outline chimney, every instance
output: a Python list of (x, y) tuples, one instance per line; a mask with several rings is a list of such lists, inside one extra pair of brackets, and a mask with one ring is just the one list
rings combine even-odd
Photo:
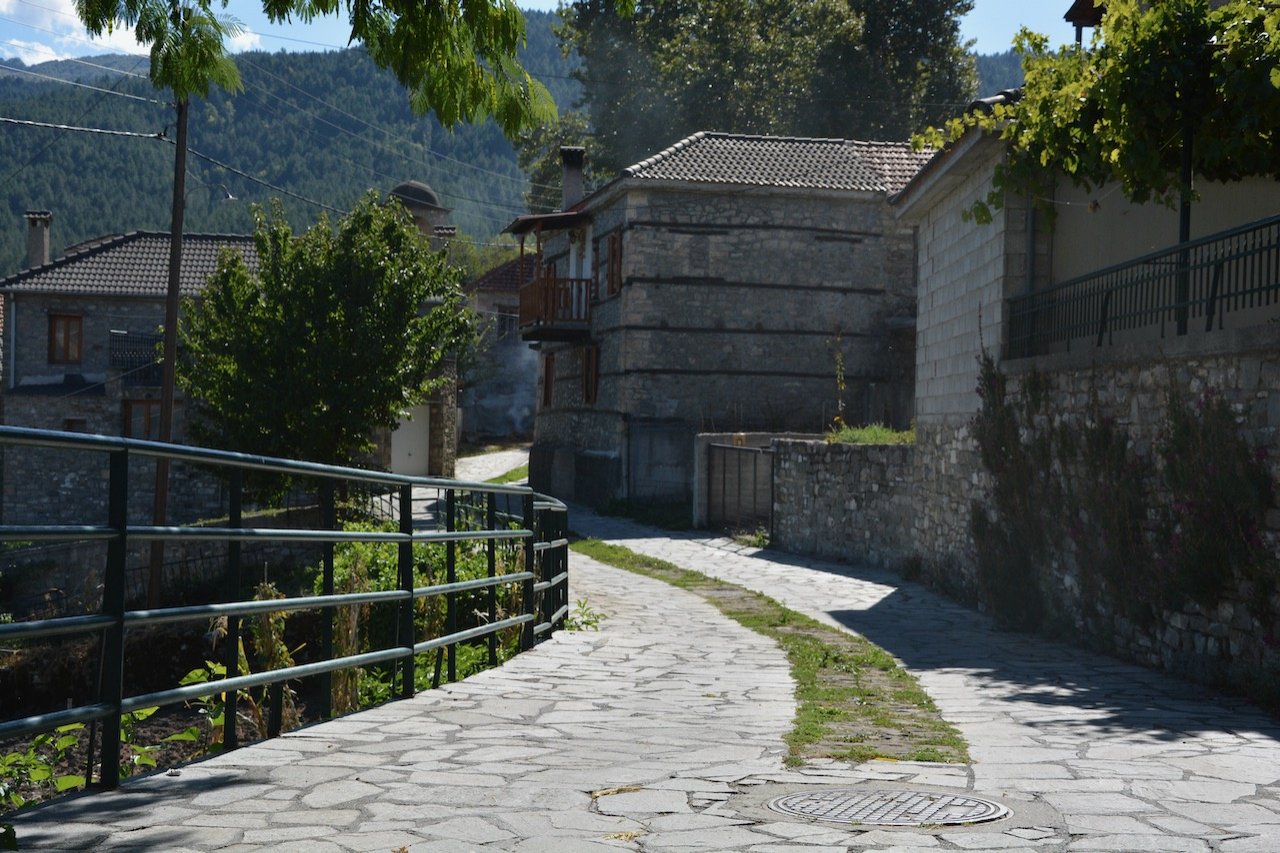
[(25, 216), (28, 223), (27, 248), (27, 269), (34, 268), (49, 263), (50, 259), (50, 225), (53, 217), (50, 211), (27, 210)]
[(562, 146), (560, 149), (563, 171), (562, 187), (563, 191), (562, 204), (562, 209), (567, 210), (583, 198), (583, 168), (585, 156), (585, 148), (576, 146)]

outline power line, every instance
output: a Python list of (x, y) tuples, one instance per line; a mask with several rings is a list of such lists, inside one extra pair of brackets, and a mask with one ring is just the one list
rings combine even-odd
[[(304, 202), (339, 215), (344, 215), (349, 211), (344, 211), (322, 202), (317, 201), (254, 176), (235, 167), (188, 147), (187, 152), (192, 155), (240, 177), (278, 192)], [(170, 144), (176, 144), (175, 140), (161, 135), (162, 139)]]
[[(49, 61), (57, 61), (70, 62), (124, 76), (145, 80), (149, 80), (148, 75), (138, 74), (131, 70), (127, 71), (95, 63), (76, 57), (62, 57), (55, 51), (43, 45), (37, 44), (28, 44), (27, 47), (36, 49), (44, 53), (52, 55), (54, 59)], [(54, 31), (21, 22), (1, 15), (0, 20), (44, 31), (56, 35)], [(15, 71), (22, 71), (9, 66), (0, 66)], [(27, 0), (20, 0), (20, 2), (27, 2)], [(147, 58), (141, 55), (140, 59)], [(10, 44), (14, 43), (11, 38)]]
[[(79, 82), (5, 65), (0, 65), (0, 70), (18, 74), (22, 74), (52, 82), (90, 90), (101, 93), (162, 106), (173, 107), (172, 103), (153, 99), (131, 94), (103, 88)], [(7, 20), (1, 16), (0, 20)]]
[[(371, 123), (339, 108), (246, 59), (241, 58), (244, 64), (272, 78), (302, 95), (337, 113), (385, 135), (393, 140), (417, 147), (442, 160), (454, 163), (466, 168), (516, 183), (523, 183), (523, 181), (510, 175), (481, 167), (441, 153)], [(324, 119), (316, 117), (338, 131), (360, 138), (352, 132)], [(534, 185), (539, 188), (555, 190), (559, 188), (543, 185)], [(291, 104), (290, 106), (308, 115), (315, 115)], [(379, 145), (386, 150), (396, 150)], [(405, 155), (395, 152), (407, 160)]]
[(156, 139), (168, 139), (161, 133), (150, 133), (152, 134), (107, 129), (75, 126), (25, 120), (8, 117), (0, 116), (0, 122), (18, 125), (77, 132), (137, 138)]
[[(34, 163), (57, 143), (61, 137), (56, 136), (37, 151), (23, 164), (11, 172), (0, 182), (0, 186), (5, 186), (14, 178)], [(90, 112), (98, 107), (102, 101), (101, 96), (86, 107), (76, 119), (81, 122)], [(120, 86), (126, 78), (122, 77), (113, 85)], [(142, 62), (140, 57), (133, 67), (137, 68)]]

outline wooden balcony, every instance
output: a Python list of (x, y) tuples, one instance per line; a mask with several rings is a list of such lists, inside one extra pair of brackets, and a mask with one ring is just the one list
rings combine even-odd
[(557, 278), (541, 276), (520, 288), (519, 322), (521, 337), (527, 341), (566, 341), (587, 338), (590, 333), (590, 312), (593, 284), (592, 279), (578, 278)]

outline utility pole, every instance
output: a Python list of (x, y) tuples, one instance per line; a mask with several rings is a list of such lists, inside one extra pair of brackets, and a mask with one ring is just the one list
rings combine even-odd
[[(185, 206), (185, 182), (189, 99), (183, 98), (176, 103), (176, 134), (168, 277), (165, 309), (159, 430), (158, 441), (172, 442), (176, 376), (177, 335)], [(157, 527), (166, 525), (171, 461), (165, 456), (156, 459), (156, 478), (154, 490), (153, 523)], [(152, 540), (147, 590), (147, 607), (159, 608), (164, 552), (164, 541)]]

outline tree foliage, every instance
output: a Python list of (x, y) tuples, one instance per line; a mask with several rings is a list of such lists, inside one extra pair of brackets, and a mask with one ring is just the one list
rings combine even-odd
[[(433, 112), (445, 126), (492, 117), (509, 137), (555, 114), (549, 91), (518, 64), (517, 53), (525, 43), (524, 18), (513, 0), (262, 0), (267, 17), (277, 24), (345, 13), (350, 22), (350, 41), (363, 43), (376, 64), (392, 71), (411, 96), (411, 102), (418, 113)], [(235, 23), (215, 14), (211, 0), (76, 0), (77, 15), (94, 35), (120, 27), (133, 28), (139, 42), (152, 48), (151, 78), (158, 87), (173, 89), (178, 101), (208, 93), (210, 82), (234, 90), (235, 66), (225, 50), (224, 38), (234, 31)]]
[(1206, 0), (1170, 0), (1156, 4), (1132, 0), (1112, 0), (1088, 50), (1069, 45), (1053, 51), (1045, 37), (1025, 30), (1016, 39), (1026, 76), (1022, 99), (985, 113), (970, 113), (925, 136), (933, 144), (955, 139), (974, 128), (998, 135), (1010, 144), (1008, 158), (997, 170), (992, 193), (972, 211), (983, 219), (1008, 191), (1023, 193), (1042, 187), (1048, 173), (1056, 171), (1087, 191), (1115, 182), (1131, 201), (1172, 203), (1184, 189), (1180, 178), (1183, 135), (1190, 135), (1194, 174), (1212, 181), (1232, 181), (1253, 175), (1280, 176), (1280, 6), (1266, 0), (1229, 0), (1219, 5)]
[(439, 382), (443, 361), (469, 340), (473, 324), (459, 288), (459, 274), (417, 229), (400, 204), (383, 204), (372, 192), (332, 229), (326, 219), (295, 237), (278, 202), (269, 213), (258, 211), (255, 238), (259, 268), (252, 272), (237, 253), (224, 256), (200, 299), (185, 304), (179, 382), (197, 410), (190, 429), (200, 442), (223, 448), (337, 464), (349, 463), (355, 455), (370, 448), (373, 429), (394, 426), (405, 410), (422, 400)]
[(592, 186), (603, 176), (596, 163), (596, 141), (590, 132), (587, 117), (580, 112), (570, 111), (561, 114), (555, 122), (541, 126), (522, 135), (516, 142), (517, 163), (529, 179), (529, 188), (525, 195), (525, 203), (530, 213), (540, 214), (560, 210), (563, 199), (563, 169), (559, 151), (562, 146), (582, 146), (587, 149), (583, 170), (584, 185)]
[(600, 166), (615, 172), (697, 130), (897, 140), (947, 116), (972, 97), (975, 83), (973, 60), (959, 39), (958, 19), (973, 6), (970, 0), (653, 0), (638, 3), (633, 16), (618, 15), (607, 0), (577, 0), (563, 9), (562, 41), (582, 57), (583, 98), (599, 148)]

